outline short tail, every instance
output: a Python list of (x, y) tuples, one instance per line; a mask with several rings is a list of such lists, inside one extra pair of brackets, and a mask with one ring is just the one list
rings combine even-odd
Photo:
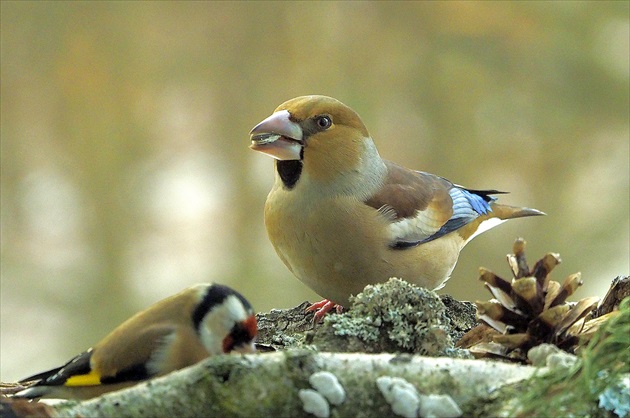
[(496, 217), (500, 219), (505, 220), (524, 217), (535, 216), (545, 216), (545, 213), (536, 209), (523, 207), (518, 207), (506, 205), (498, 204), (495, 203), (491, 205), (492, 211)]

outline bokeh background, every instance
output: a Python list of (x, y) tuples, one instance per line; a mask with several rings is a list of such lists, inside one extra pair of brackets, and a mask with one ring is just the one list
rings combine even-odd
[(465, 249), (445, 291), (465, 301), (488, 297), (476, 275), (480, 265), (509, 277), (505, 257), (517, 235), (527, 238), (530, 262), (549, 251), (560, 252), (564, 262), (553, 273), (557, 280), (581, 270), (585, 284), (577, 296), (603, 295), (613, 277), (629, 273), (629, 2), (193, 2), (1, 2), (1, 301), (0, 379), (7, 382), (57, 365), (90, 346), (133, 313), (192, 284), (215, 280), (238, 288), (260, 311), (289, 307), (318, 297), (292, 276), (275, 255), (263, 228), (262, 207), (273, 180), (272, 159), (249, 150), (248, 131), (284, 100), (303, 94), (326, 94), (337, 98), (359, 111), (384, 157), (410, 167), (435, 173), (469, 187), (508, 190), (503, 203), (532, 206), (550, 214), (546, 217), (511, 221), (477, 238)]

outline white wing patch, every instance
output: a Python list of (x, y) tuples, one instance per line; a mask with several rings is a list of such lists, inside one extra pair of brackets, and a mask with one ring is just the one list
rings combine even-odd
[(146, 369), (151, 376), (160, 374), (164, 372), (164, 366), (171, 355), (171, 350), (176, 339), (176, 332), (174, 331), (164, 336), (159, 339), (158, 347), (155, 349), (150, 358), (145, 365)]
[(433, 235), (441, 228), (443, 224), (435, 215), (433, 210), (428, 209), (423, 211), (417, 211), (414, 217), (401, 219), (392, 223), (389, 228), (391, 241), (421, 241)]
[[(453, 187), (448, 191), (452, 201), (452, 215), (446, 223), (443, 214), (429, 205), (426, 210), (416, 212), (415, 216), (392, 222), (390, 226), (390, 241), (395, 242), (401, 242), (416, 243), (429, 239), (434, 239), (451, 232), (473, 221), (480, 216), (492, 212), (489, 203), (485, 201), (483, 197), (457, 187)], [(501, 223), (499, 219), (493, 218), (483, 222), (478, 230), (466, 242), (483, 232)], [(386, 208), (378, 209), (386, 215), (390, 211)]]

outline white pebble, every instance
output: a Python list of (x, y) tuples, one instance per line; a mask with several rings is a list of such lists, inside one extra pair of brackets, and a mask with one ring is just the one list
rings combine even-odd
[(462, 411), (452, 398), (447, 395), (420, 395), (420, 402), (419, 415), (423, 418), (454, 418), (462, 416)]
[(315, 373), (310, 376), (309, 381), (313, 388), (325, 397), (332, 405), (341, 405), (345, 400), (346, 395), (344, 389), (335, 375), (329, 372), (324, 371)]
[(546, 366), (551, 369), (562, 368), (568, 368), (574, 365), (577, 360), (577, 357), (562, 350), (556, 346), (551, 344), (541, 344), (532, 348), (528, 351), (527, 356), (532, 365), (539, 367)]
[(546, 360), (546, 365), (551, 369), (566, 369), (572, 367), (578, 360), (577, 356), (564, 352), (554, 353), (549, 355)]
[(391, 407), (393, 412), (397, 415), (407, 418), (418, 418), (418, 409), (420, 401), (417, 391), (413, 385), (404, 379), (396, 377), (382, 376), (376, 379), (377, 386)]
[(534, 366), (539, 367), (545, 366), (547, 358), (552, 354), (557, 353), (561, 350), (557, 346), (550, 344), (541, 344), (530, 349), (527, 354), (528, 359)]
[(319, 418), (328, 418), (330, 415), (330, 408), (328, 403), (324, 397), (318, 392), (314, 390), (310, 389), (303, 389), (299, 391), (299, 396), (303, 404), (303, 410), (308, 413), (312, 414)]

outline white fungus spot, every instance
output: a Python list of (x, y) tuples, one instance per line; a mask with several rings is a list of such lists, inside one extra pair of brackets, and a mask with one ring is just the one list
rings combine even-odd
[(330, 408), (328, 403), (321, 393), (311, 389), (301, 389), (299, 392), (299, 397), (303, 404), (303, 410), (308, 413), (312, 414), (319, 418), (328, 418), (330, 415)]
[(454, 418), (462, 416), (462, 411), (454, 400), (448, 395), (420, 395), (420, 402), (419, 415), (423, 418)]
[(346, 395), (344, 389), (334, 374), (325, 371), (321, 371), (313, 374), (310, 376), (309, 381), (313, 388), (327, 399), (332, 405), (341, 405), (345, 400)]
[(551, 354), (558, 352), (559, 348), (554, 345), (550, 344), (541, 344), (530, 349), (527, 354), (528, 359), (534, 366), (538, 367), (545, 366), (547, 357)]
[(564, 352), (557, 352), (549, 355), (546, 360), (546, 365), (551, 369), (566, 369), (572, 367), (578, 360), (577, 356)]
[(417, 391), (413, 385), (404, 379), (396, 377), (382, 376), (376, 379), (377, 386), (391, 407), (393, 412), (397, 415), (407, 418), (417, 418), (420, 401)]
[(565, 352), (554, 345), (550, 344), (541, 344), (529, 350), (527, 354), (528, 358), (533, 365), (537, 367), (547, 366), (551, 369), (562, 368), (568, 368), (574, 365), (577, 360), (577, 357), (571, 354)]

